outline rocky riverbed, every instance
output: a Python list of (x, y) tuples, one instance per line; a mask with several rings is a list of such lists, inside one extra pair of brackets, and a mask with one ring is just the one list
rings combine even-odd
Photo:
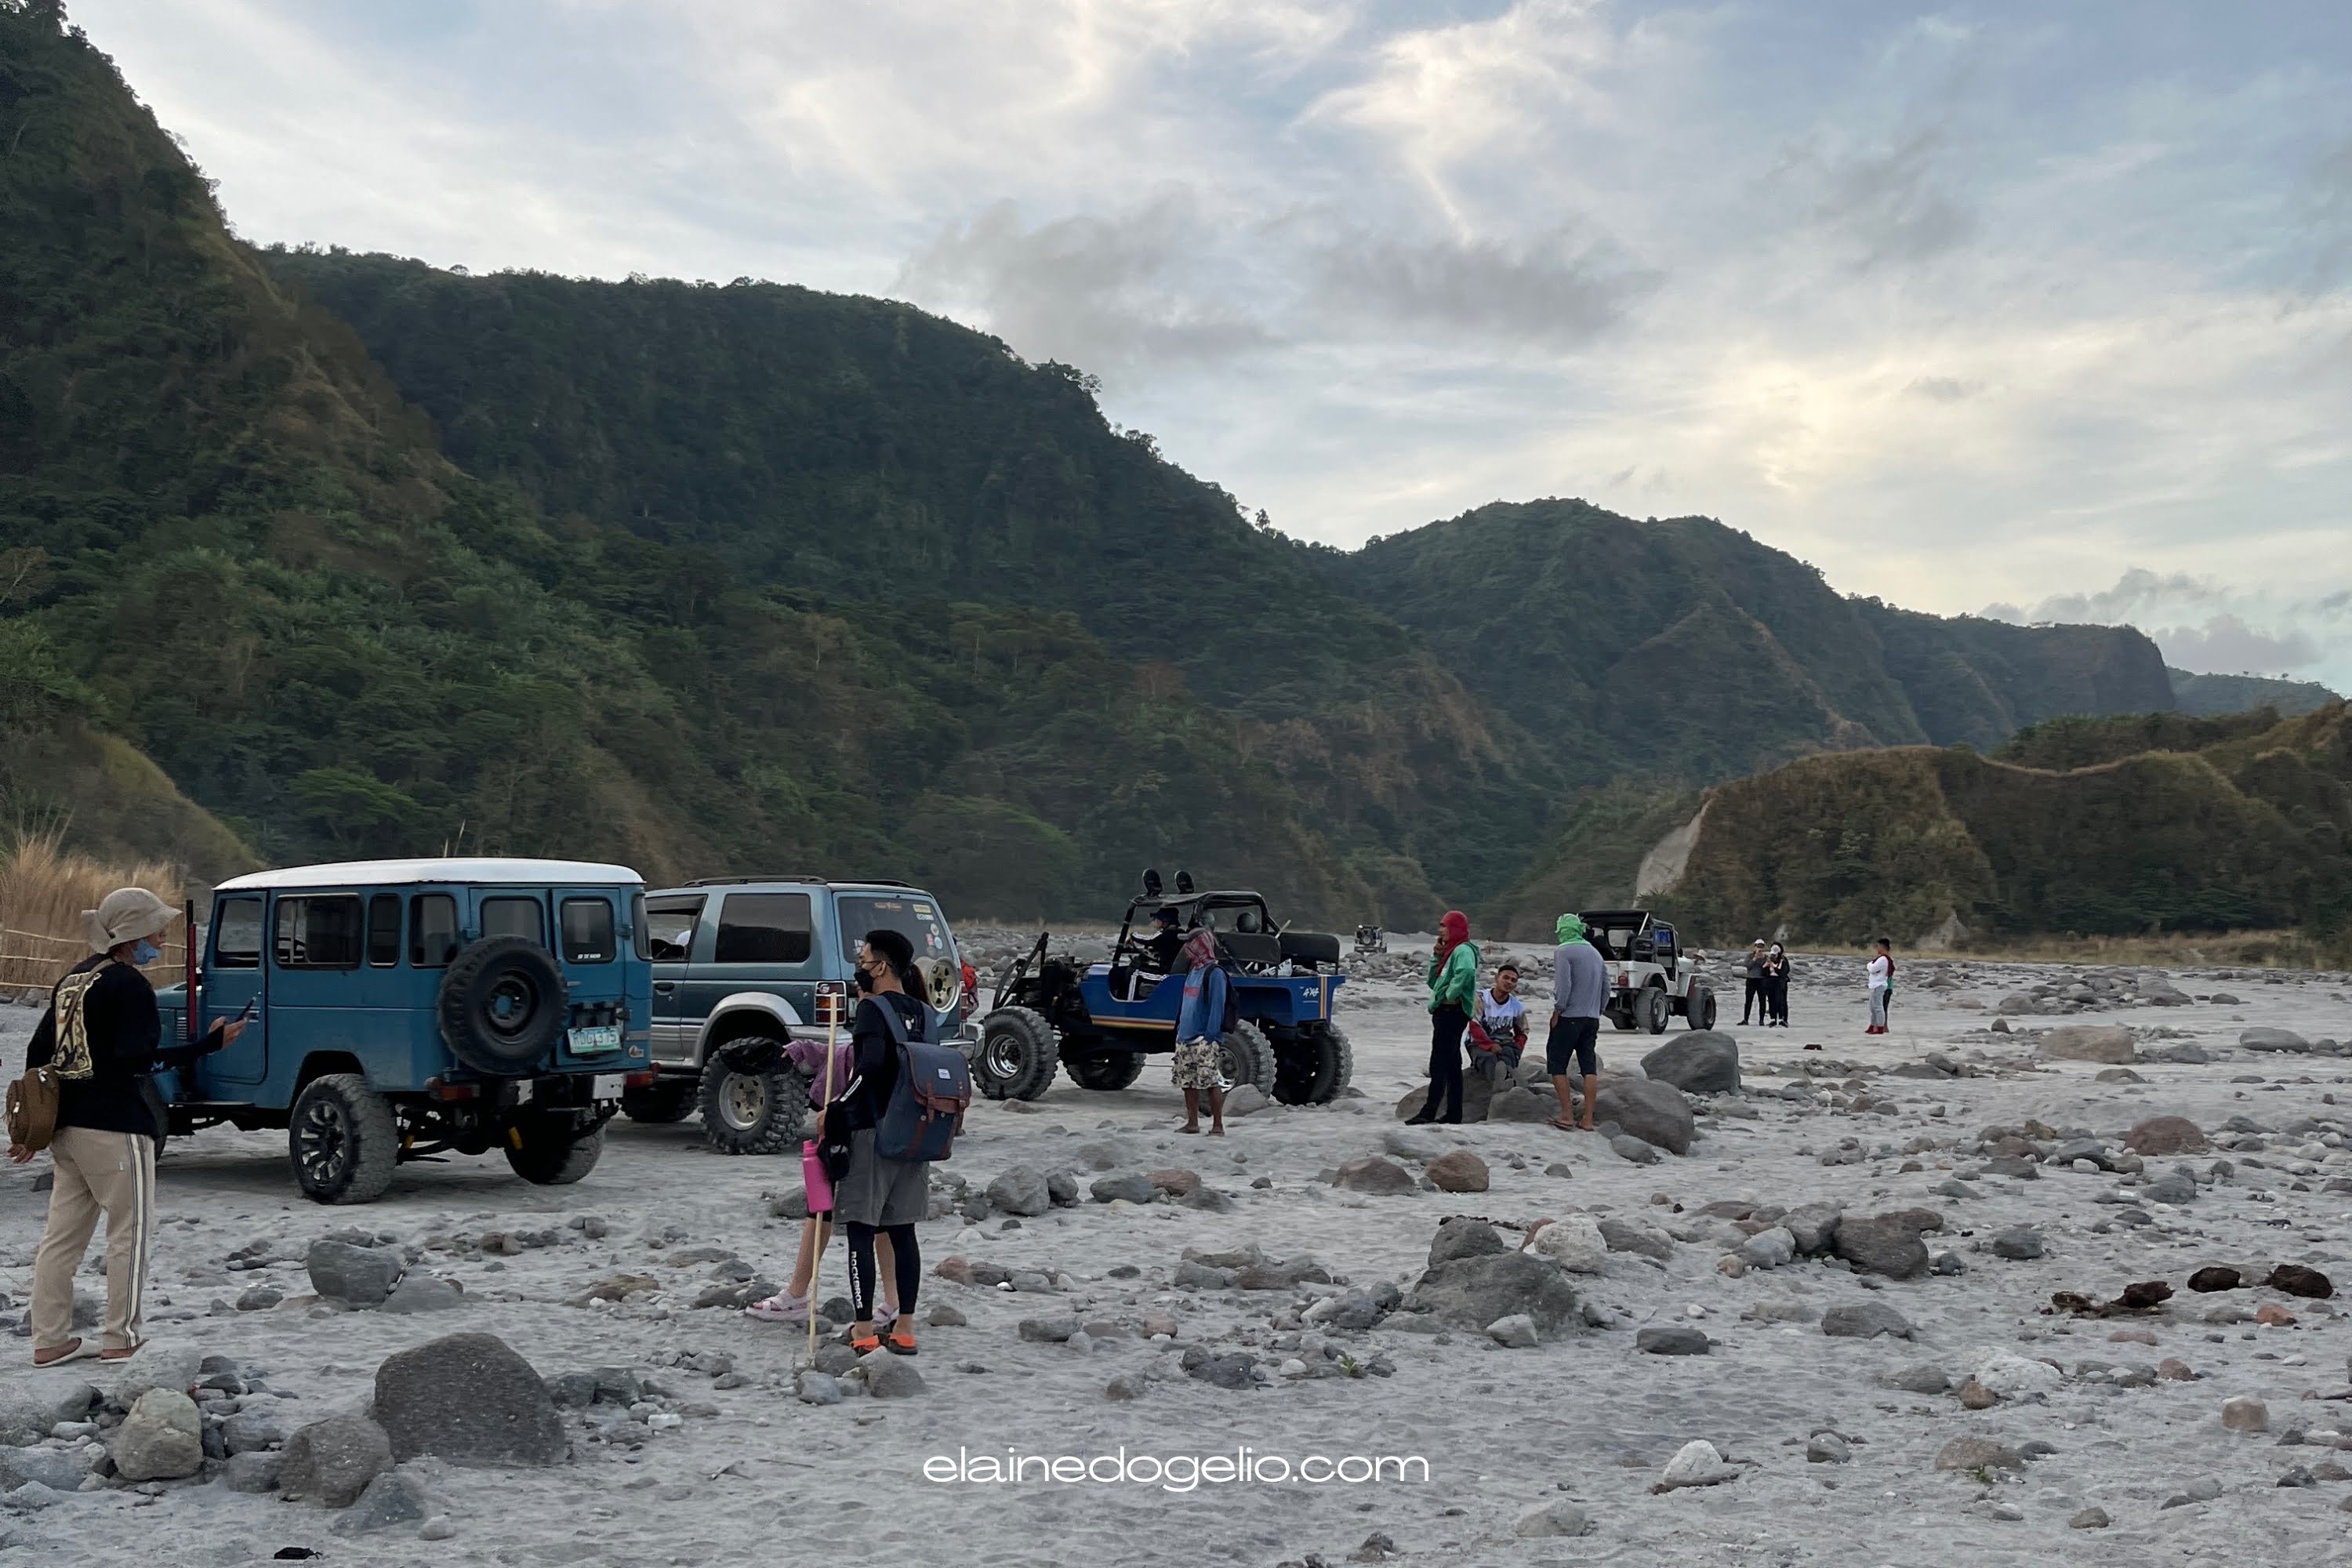
[[(33, 1373), (23, 1337), (0, 1376), (0, 1552), (48, 1564), (262, 1561), (292, 1547), (352, 1563), (967, 1562), (1887, 1564), (2352, 1563), (2352, 1326), (2342, 1314), (2352, 1282), (2352, 985), (2345, 975), (1906, 962), (1891, 1037), (1865, 1037), (1857, 961), (1800, 956), (1790, 1030), (1739, 1027), (1736, 981), (1713, 1039), (1604, 1033), (1603, 1132), (1565, 1133), (1527, 1117), (1543, 1100), (1517, 1085), (1477, 1097), (1496, 1121), (1406, 1129), (1395, 1114), (1427, 1055), (1414, 953), (1366, 962), (1342, 998), (1361, 1092), (1323, 1109), (1253, 1109), (1223, 1141), (1182, 1137), (1162, 1058), (1129, 1090), (1097, 1095), (1060, 1079), (1037, 1104), (976, 1106), (953, 1161), (937, 1168), (917, 1358), (870, 1364), (735, 1310), (790, 1267), (798, 1163), (714, 1155), (688, 1126), (615, 1125), (602, 1165), (577, 1187), (530, 1188), (494, 1157), (411, 1163), (374, 1206), (321, 1210), (294, 1194), (279, 1134), (205, 1131), (164, 1155), (147, 1352), (129, 1366)], [(982, 1459), (1118, 1455), (1242, 1458), (1253, 1480), (991, 1481)], [(23, 1327), (44, 1162), (0, 1172), (0, 1324)], [(1404, 1479), (1276, 1481), (1265, 1459), (1423, 1458)], [(33, 1013), (0, 1005), (0, 1059), (14, 1072)], [(1549, 950), (1527, 950), (1539, 1014)], [(844, 1292), (838, 1244), (821, 1298)]]

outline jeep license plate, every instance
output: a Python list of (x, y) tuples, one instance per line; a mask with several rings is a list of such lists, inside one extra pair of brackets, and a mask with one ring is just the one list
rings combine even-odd
[(618, 1100), (625, 1093), (626, 1074), (602, 1074), (594, 1076), (592, 1085), (592, 1099), (597, 1100)]
[(583, 1056), (617, 1051), (621, 1046), (621, 1033), (618, 1024), (574, 1028), (568, 1030), (569, 1047), (572, 1054)]

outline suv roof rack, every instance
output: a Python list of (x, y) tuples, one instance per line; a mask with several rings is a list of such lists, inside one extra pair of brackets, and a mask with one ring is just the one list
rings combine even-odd
[(824, 884), (827, 880), (824, 877), (808, 874), (783, 874), (780, 875), (716, 877), (691, 879), (681, 885), (691, 888), (743, 885), (772, 882), (806, 883)]

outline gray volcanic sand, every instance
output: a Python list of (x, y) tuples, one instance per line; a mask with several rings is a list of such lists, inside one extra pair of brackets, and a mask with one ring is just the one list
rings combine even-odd
[[(1909, 961), (1892, 1037), (1865, 1038), (1857, 961), (1802, 960), (1790, 1031), (1738, 1030), (1753, 1119), (1704, 1114), (1692, 1155), (1637, 1167), (1591, 1137), (1516, 1123), (1446, 1131), (1493, 1167), (1488, 1193), (1369, 1197), (1333, 1189), (1317, 1173), (1379, 1150), (1428, 1050), (1417, 986), (1366, 978), (1341, 993), (1364, 1098), (1237, 1119), (1226, 1141), (1179, 1137), (1164, 1057), (1129, 1091), (1093, 1094), (1061, 1078), (1035, 1107), (977, 1104), (950, 1165), (977, 1188), (1011, 1164), (1077, 1169), (1076, 1146), (1115, 1139), (1135, 1169), (1184, 1164), (1234, 1198), (1232, 1214), (1084, 1203), (1012, 1226), (944, 1218), (920, 1227), (927, 1266), (951, 1255), (1067, 1277), (1060, 1296), (972, 1288), (926, 1275), (923, 1303), (952, 1302), (970, 1326), (922, 1329), (923, 1394), (812, 1407), (790, 1393), (802, 1336), (691, 1303), (713, 1266), (665, 1261), (687, 1247), (719, 1247), (782, 1279), (798, 1225), (770, 1217), (765, 1194), (797, 1184), (797, 1161), (723, 1158), (702, 1148), (697, 1127), (615, 1124), (601, 1167), (574, 1188), (530, 1188), (494, 1156), (406, 1165), (378, 1205), (327, 1211), (295, 1194), (280, 1134), (209, 1131), (166, 1152), (152, 1297), (155, 1348), (228, 1354), (284, 1395), (295, 1424), (365, 1405), (375, 1365), (393, 1352), (459, 1329), (497, 1332), (547, 1374), (615, 1363), (645, 1369), (673, 1403), (716, 1406), (673, 1429), (597, 1441), (574, 1412), (575, 1462), (546, 1472), (429, 1469), (454, 1536), (331, 1535), (334, 1514), (198, 1481), (79, 1493), (38, 1512), (0, 1509), (0, 1548), (27, 1563), (238, 1563), (300, 1544), (347, 1563), (1238, 1563), (1344, 1559), (1377, 1530), (1414, 1563), (2352, 1563), (2351, 1481), (2279, 1489), (2288, 1468), (2339, 1459), (2325, 1433), (2352, 1430), (2346, 1394), (2352, 1331), (2335, 1304), (2252, 1290), (2195, 1296), (2184, 1279), (2203, 1263), (2307, 1261), (2352, 1289), (2346, 1236), (2352, 1161), (2352, 1062), (2239, 1050), (2248, 1024), (2352, 1037), (2342, 976), (2230, 981), (2174, 970), (2185, 992), (2236, 991), (2245, 1003), (2080, 1013), (2211, 1050), (2210, 1064), (2137, 1063), (2145, 1084), (2097, 1082), (2093, 1063), (2037, 1061), (2028, 1034), (1989, 1035), (1983, 1008), (2057, 967), (1952, 963), (1958, 990), (1927, 990), (1937, 964)], [(1789, 1205), (1827, 1198), (1861, 1214), (1922, 1205), (1940, 1211), (1966, 1274), (1867, 1285), (1818, 1260), (1727, 1279), (1718, 1239), (1683, 1242), (1665, 1267), (1624, 1252), (1574, 1284), (1612, 1323), (1527, 1351), (1385, 1328), (1336, 1336), (1360, 1362), (1384, 1352), (1394, 1375), (1300, 1380), (1230, 1392), (1176, 1370), (1186, 1343), (1283, 1360), (1271, 1322), (1305, 1295), (1171, 1289), (1186, 1247), (1310, 1256), (1356, 1286), (1413, 1280), (1441, 1216), (1470, 1213), (1516, 1224), (1579, 1208), (1685, 1226), (1712, 1200)], [(2187, 1163), (2234, 1169), (2179, 1209), (2138, 1200), (2152, 1224), (2113, 1223), (2127, 1178), (2051, 1165), (2032, 1181), (1974, 1177), (1980, 1200), (1931, 1195), (1929, 1186), (1983, 1163), (1979, 1130), (2038, 1121), (2108, 1139), (2159, 1112), (2267, 1128)], [(1263, 1456), (1424, 1456), (1431, 1481), (1371, 1485), (934, 1484), (920, 1474), (927, 1458), (972, 1452), (1220, 1454), (1245, 1445)], [(310, 1238), (357, 1225), (408, 1242), (556, 1227), (562, 1242), (509, 1258), (428, 1249), (415, 1267), (462, 1280), (467, 1305), (425, 1318), (319, 1308), (299, 1259)], [(1898, 1393), (1878, 1380), (1924, 1362), (1961, 1379), (1986, 1347), (2058, 1362), (2070, 1375), (2046, 1398), (1968, 1412), (1954, 1395)], [(20, 1320), (44, 1202), (30, 1188), (46, 1162), (0, 1172), (0, 1287)], [(1860, 1300), (1890, 1304), (1918, 1328), (1918, 1341), (1827, 1339), (1815, 1323), (1745, 1316), (1765, 1302), (1820, 1310)], [(1178, 1320), (1177, 1342), (1024, 1342), (1018, 1321), (1062, 1312), (1138, 1324), (1148, 1310)], [(2053, 1289), (2105, 1297), (2147, 1278), (2179, 1291), (2164, 1310), (2124, 1323), (2044, 1316)], [(2056, 1450), (1992, 1485), (1931, 1468), (1938, 1449), (1962, 1435)], [(1664, 1462), (1700, 1436), (1745, 1468), (1728, 1485), (1652, 1494)], [(1584, 1538), (1515, 1539), (1522, 1509), (1566, 1497), (1593, 1520)], [(2079, 1363), (2150, 1363), (2187, 1361), (2198, 1379), (2128, 1389), (2075, 1373)], [(1703, 1359), (1637, 1354), (1635, 1330), (1693, 1321), (1720, 1342)], [(593, 1281), (626, 1271), (675, 1282), (617, 1307), (566, 1305)], [(1978, 1247), (2017, 1223), (2041, 1229), (2044, 1257), (2009, 1262)], [(1980, 1075), (1928, 1082), (1887, 1074), (1938, 1048)], [(1852, 1064), (1806, 1103), (1782, 1097), (1790, 1072), (1827, 1059)], [(2208, 1324), (2208, 1310), (2276, 1300), (2298, 1325)], [(2270, 1434), (2225, 1432), (2222, 1402), (2244, 1394), (2268, 1403)], [(0, 1005), (0, 1058), (13, 1073), (34, 1013)], [(1828, 1426), (1853, 1440), (1850, 1464), (1807, 1463), (1806, 1438)], [(681, 1352), (731, 1355), (742, 1387), (670, 1364)], [(1836, 1108), (1829, 1091), (1853, 1075), (1894, 1114)], [(1622, 1068), (1660, 1041), (1602, 1031), (1603, 1058)], [(285, 1260), (231, 1274), (228, 1255), (261, 1239)], [(1132, 1404), (1105, 1399), (1113, 1375), (1158, 1373)], [(269, 1310), (225, 1307), (261, 1282), (288, 1297)], [(2166, 1500), (2209, 1478), (2219, 1496), (2167, 1510)], [(2113, 1526), (2072, 1531), (2069, 1517), (2095, 1503)], [(1845, 1137), (1863, 1146), (1854, 1163), (1820, 1163)], [(611, 1226), (594, 1242), (565, 1222), (592, 1214)], [(2109, 1342), (2116, 1328), (2153, 1330), (2157, 1345)], [(820, 1296), (845, 1289), (838, 1242)], [(2321, 1434), (2299, 1447), (2277, 1444), (2294, 1423)], [(0, 1391), (30, 1358), (17, 1339)]]

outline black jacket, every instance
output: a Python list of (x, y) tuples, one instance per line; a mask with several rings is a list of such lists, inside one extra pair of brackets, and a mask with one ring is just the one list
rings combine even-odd
[(910, 1041), (924, 1039), (928, 1010), (915, 998), (900, 991), (862, 998), (852, 1019), (853, 1078), (839, 1098), (843, 1131), (873, 1129), (887, 1106), (898, 1079), (899, 1065), (896, 1041), (879, 1010), (885, 1005), (896, 1007)]
[[(81, 1019), (89, 1046), (92, 1069), (89, 1078), (60, 1079), (57, 1124), (99, 1131), (146, 1133), (162, 1142), (168, 1130), (165, 1106), (150, 1075), (162, 1068), (184, 1068), (224, 1043), (219, 1026), (196, 1045), (163, 1048), (159, 1011), (152, 985), (136, 967), (96, 953), (69, 971), (68, 975), (100, 971), (81, 996)], [(51, 1006), (36, 1028), (26, 1052), (26, 1068), (50, 1064), (58, 1050), (58, 986), (53, 986)]]

